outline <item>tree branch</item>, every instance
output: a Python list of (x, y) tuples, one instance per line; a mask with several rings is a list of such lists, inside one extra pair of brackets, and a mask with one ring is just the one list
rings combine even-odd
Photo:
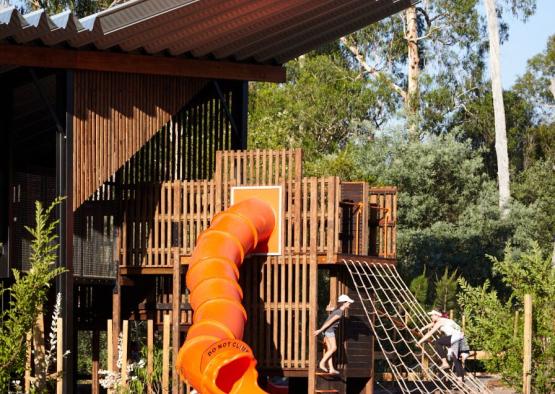
[(345, 37), (341, 37), (340, 40), (343, 45), (350, 51), (357, 60), (362, 68), (366, 71), (365, 72), (375, 77), (381, 76), (385, 78), (391, 88), (395, 91), (405, 100), (407, 99), (407, 95), (406, 91), (396, 84), (387, 76), (383, 73), (379, 71), (374, 67), (372, 67), (364, 60), (363, 56), (359, 50), (355, 45), (350, 45)]

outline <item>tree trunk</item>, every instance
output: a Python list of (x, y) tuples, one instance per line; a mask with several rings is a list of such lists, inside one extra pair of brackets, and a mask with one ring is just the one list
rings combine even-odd
[(406, 38), (408, 46), (408, 84), (407, 93), (405, 101), (406, 112), (408, 121), (409, 137), (412, 140), (416, 140), (419, 138), (418, 127), (419, 92), (419, 78), (420, 70), (419, 66), (420, 60), (418, 50), (418, 36), (416, 7), (411, 5), (406, 11), (407, 27)]
[(500, 65), (499, 34), (498, 23), (495, 0), (485, 0), (485, 4), (488, 24), (490, 63), (490, 71), (492, 83), (492, 87), (495, 127), (495, 147), (497, 159), (497, 165), (499, 189), (499, 207), (502, 218), (506, 218), (509, 212), (510, 190), (510, 179), (505, 117), (501, 79)]

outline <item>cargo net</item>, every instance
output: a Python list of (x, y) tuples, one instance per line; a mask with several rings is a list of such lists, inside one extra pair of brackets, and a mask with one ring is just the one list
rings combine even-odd
[[(421, 328), (430, 323), (430, 318), (405, 284), (394, 266), (349, 260), (344, 260), (349, 272), (375, 337), (396, 381), (403, 393), (491, 393), (480, 381), (470, 374), (465, 374), (464, 382), (459, 382), (453, 370), (441, 369), (441, 359), (432, 345), (426, 343), (422, 348), (416, 344), (422, 336)], [(436, 332), (434, 340), (440, 336)]]

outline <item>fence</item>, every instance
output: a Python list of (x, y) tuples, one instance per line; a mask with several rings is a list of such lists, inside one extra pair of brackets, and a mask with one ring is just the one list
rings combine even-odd
[[(123, 203), (123, 219), (120, 242), (120, 265), (127, 267), (171, 267), (173, 254), (177, 250), (180, 255), (191, 255), (198, 235), (209, 226), (211, 218), (217, 213), (227, 208), (230, 203), (230, 189), (236, 182), (219, 185), (217, 181), (202, 181), (181, 181), (136, 185), (129, 189), (128, 197)], [(309, 220), (313, 216), (317, 222), (317, 253), (326, 255), (327, 261), (332, 261), (333, 257), (339, 250), (339, 179), (334, 177), (327, 178), (304, 178), (298, 181), (290, 180), (281, 182), (284, 195), (284, 220), (282, 236), (285, 254), (306, 254), (309, 248)], [(311, 205), (311, 195), (316, 196), (316, 204)]]

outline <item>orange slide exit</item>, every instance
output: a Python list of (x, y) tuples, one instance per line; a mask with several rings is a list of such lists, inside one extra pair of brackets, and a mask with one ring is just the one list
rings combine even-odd
[(185, 342), (179, 352), (176, 363), (176, 367), (181, 377), (202, 394), (239, 393), (249, 394), (266, 393), (257, 385), (256, 361), (249, 346), (241, 340), (247, 316), (241, 302), (243, 294), (238, 282), (239, 274), (238, 268), (249, 253), (261, 242), (267, 240), (275, 226), (275, 215), (269, 204), (257, 198), (251, 198), (236, 204), (214, 217), (209, 228), (200, 235), (192, 255), (185, 282), (190, 292), (190, 303), (194, 311), (193, 324), (189, 329)]

